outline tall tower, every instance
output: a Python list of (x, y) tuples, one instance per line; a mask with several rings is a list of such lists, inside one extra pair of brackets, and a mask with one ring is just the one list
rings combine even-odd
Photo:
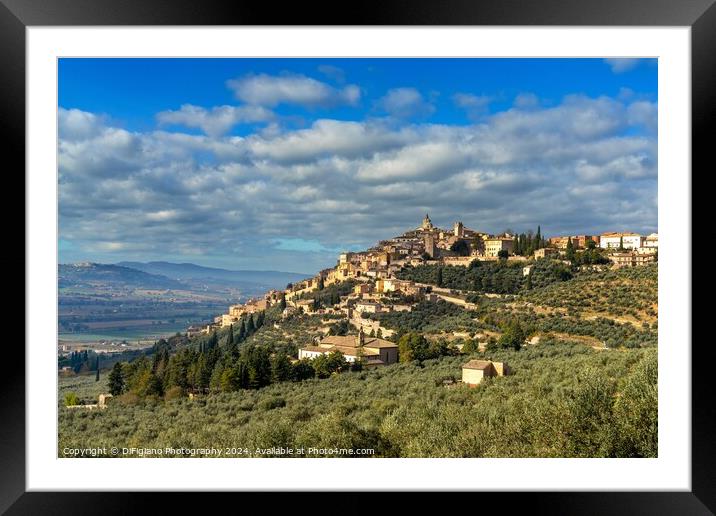
[(434, 236), (430, 234), (424, 235), (424, 241), (425, 253), (432, 258), (435, 258), (437, 254), (437, 248)]
[(421, 227), (424, 230), (432, 230), (434, 227), (428, 214), (426, 212), (426, 216), (423, 220)]
[(462, 222), (459, 221), (454, 223), (454, 236), (461, 238), (464, 236), (464, 227)]

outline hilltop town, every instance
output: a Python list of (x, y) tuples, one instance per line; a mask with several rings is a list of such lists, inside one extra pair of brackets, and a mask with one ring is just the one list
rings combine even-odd
[[(337, 351), (351, 364), (360, 358), (365, 366), (390, 364), (398, 361), (396, 344), (388, 340), (395, 335), (395, 330), (385, 327), (372, 315), (396, 312), (411, 312), (420, 301), (444, 301), (469, 310), (477, 307), (464, 292), (398, 277), (403, 269), (424, 266), (473, 268), (475, 262), (505, 262), (512, 264), (524, 263), (522, 276), (529, 276), (536, 260), (547, 260), (569, 265), (582, 262), (591, 269), (604, 269), (641, 266), (656, 262), (658, 255), (658, 233), (643, 236), (632, 232), (609, 232), (598, 235), (574, 235), (543, 238), (539, 227), (536, 233), (492, 235), (467, 228), (458, 220), (451, 230), (435, 227), (427, 213), (419, 226), (391, 239), (385, 240), (362, 252), (347, 252), (340, 254), (336, 266), (319, 272), (316, 276), (288, 286), (284, 291), (271, 290), (261, 298), (251, 299), (245, 303), (230, 306), (227, 313), (217, 316), (212, 324), (202, 327), (191, 326), (187, 332), (188, 336), (206, 334), (241, 323), (242, 318), (281, 305), (283, 318), (298, 314), (338, 317), (347, 322), (356, 336), (329, 336), (299, 350), (298, 359), (311, 358)], [(316, 294), (332, 285), (349, 283), (350, 288), (339, 295), (333, 292), (329, 303), (322, 303)]]
[[(539, 227), (535, 233), (490, 235), (455, 224), (450, 231), (435, 227), (427, 215), (418, 227), (361, 252), (341, 253), (334, 267), (242, 304), (233, 305), (210, 325), (160, 340), (135, 358), (114, 360), (109, 373), (60, 375), (60, 398), (70, 409), (60, 412), (60, 444), (73, 447), (99, 441), (134, 446), (135, 431), (122, 426), (128, 415), (142, 411), (143, 444), (164, 447), (180, 441), (198, 447), (206, 436), (226, 436), (227, 443), (243, 446), (230, 456), (267, 456), (263, 449), (297, 443), (373, 449), (377, 456), (656, 456), (656, 365), (658, 334), (658, 236), (623, 232), (543, 238)], [(601, 392), (596, 409), (593, 393)]]

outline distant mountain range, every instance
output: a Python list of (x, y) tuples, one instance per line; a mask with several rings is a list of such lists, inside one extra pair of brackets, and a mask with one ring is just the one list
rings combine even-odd
[(60, 288), (77, 287), (106, 286), (148, 289), (185, 290), (222, 291), (228, 288), (238, 289), (246, 296), (259, 295), (268, 289), (283, 289), (289, 283), (296, 282), (311, 276), (307, 274), (277, 271), (254, 271), (246, 270), (236, 271), (205, 267), (189, 263), (151, 262), (122, 262), (115, 264), (86, 263), (60, 264), (58, 270)]
[(113, 285), (117, 287), (125, 287), (155, 289), (185, 289), (186, 285), (179, 281), (167, 277), (123, 266), (110, 264), (86, 263), (74, 264), (60, 264), (58, 270), (58, 283), (60, 288), (78, 286), (88, 286), (100, 284), (105, 285)]
[(231, 270), (217, 268), (205, 267), (190, 263), (175, 263), (159, 261), (147, 262), (134, 262), (124, 261), (115, 265), (135, 269), (146, 273), (165, 276), (172, 279), (183, 281), (189, 280), (194, 283), (200, 280), (206, 283), (218, 283), (231, 284), (237, 286), (244, 286), (248, 284), (272, 288), (285, 288), (286, 284), (298, 281), (313, 276), (310, 274), (276, 271)]

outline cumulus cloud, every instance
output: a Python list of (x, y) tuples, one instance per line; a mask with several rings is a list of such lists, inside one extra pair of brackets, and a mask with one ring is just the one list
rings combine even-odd
[(325, 157), (348, 158), (370, 155), (376, 152), (402, 145), (414, 139), (415, 135), (410, 130), (392, 131), (378, 124), (374, 124), (321, 119), (314, 122), (310, 128), (280, 134), (274, 137), (252, 137), (247, 144), (256, 157), (272, 159), (278, 162), (300, 162)]
[(619, 74), (629, 71), (637, 67), (641, 60), (637, 58), (608, 58), (604, 59), (605, 63), (611, 68), (612, 72)]
[(192, 128), (199, 128), (208, 135), (214, 137), (219, 136), (227, 132), (235, 125), (245, 123), (267, 122), (274, 118), (274, 113), (264, 107), (251, 105), (239, 106), (218, 106), (208, 110), (202, 107), (184, 103), (179, 110), (161, 112), (156, 115), (157, 121), (162, 125), (181, 125)]
[(335, 66), (329, 65), (318, 65), (318, 71), (324, 75), (340, 83), (345, 82), (345, 72), (340, 68)]
[(58, 111), (58, 129), (61, 138), (66, 141), (72, 141), (85, 139), (94, 136), (102, 125), (102, 118), (97, 115), (76, 109), (65, 109), (60, 107)]
[[(236, 268), (267, 268), (310, 272), (335, 263), (337, 249), (360, 249), (417, 225), (426, 211), (443, 228), (460, 219), (470, 228), (496, 233), (508, 227), (523, 231), (540, 224), (545, 235), (566, 232), (599, 232), (625, 227), (644, 232), (656, 231), (656, 177), (657, 173), (656, 102), (570, 95), (554, 106), (514, 107), (485, 117), (479, 125), (459, 126), (409, 122), (315, 120), (309, 127), (294, 129), (278, 127), (244, 136), (210, 136), (161, 131), (133, 132), (117, 127), (96, 114), (73, 110), (60, 110), (59, 168), (60, 230), (66, 257), (95, 252), (110, 259), (143, 259), (222, 260), (216, 264)], [(205, 109), (208, 118), (215, 110)]]
[(377, 106), (393, 117), (402, 118), (423, 117), (431, 115), (435, 110), (434, 106), (425, 99), (419, 91), (413, 88), (404, 87), (389, 90), (386, 95), (377, 101)]
[(534, 93), (525, 92), (517, 95), (514, 101), (514, 106), (518, 108), (527, 109), (536, 108), (539, 104), (539, 99)]
[(633, 125), (642, 125), (650, 131), (655, 133), (657, 130), (658, 116), (657, 103), (646, 101), (636, 101), (629, 105), (627, 113), (628, 115), (629, 123)]
[(477, 95), (466, 93), (456, 93), (453, 98), (455, 105), (465, 110), (471, 120), (478, 120), (487, 113), (489, 105), (492, 100), (491, 97), (483, 95)]
[(360, 88), (356, 85), (347, 85), (341, 89), (335, 88), (325, 83), (303, 75), (287, 75), (273, 76), (264, 74), (250, 75), (227, 81), (227, 85), (234, 93), (236, 98), (248, 104), (270, 107), (274, 107), (280, 104), (293, 104), (311, 108), (320, 107), (330, 107), (340, 105), (356, 105), (360, 101), (361, 93)]

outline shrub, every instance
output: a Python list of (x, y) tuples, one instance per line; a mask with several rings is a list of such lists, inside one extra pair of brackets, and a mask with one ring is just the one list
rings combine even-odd
[(168, 401), (183, 398), (185, 395), (184, 391), (181, 387), (177, 386), (173, 386), (166, 390), (164, 395), (164, 399)]
[(74, 392), (70, 392), (65, 395), (65, 405), (68, 406), (75, 406), (79, 404), (79, 401), (77, 396)]

